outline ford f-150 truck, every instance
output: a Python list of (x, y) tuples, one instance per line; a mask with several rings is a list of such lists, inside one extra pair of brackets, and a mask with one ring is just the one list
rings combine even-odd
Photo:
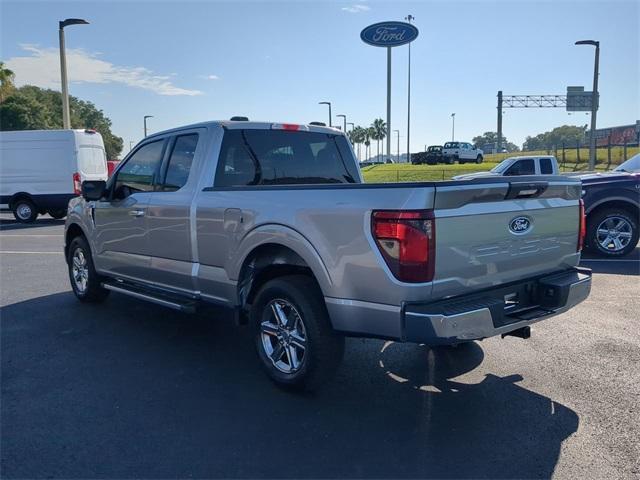
[(149, 135), (128, 154), (108, 182), (92, 181), (83, 183), (83, 196), (70, 201), (65, 232), (65, 250), (71, 286), (79, 301), (100, 302), (112, 291), (188, 312), (208, 302), (233, 308), (237, 322), (249, 324), (261, 364), (279, 385), (311, 389), (318, 386), (336, 369), (343, 355), (344, 336), (372, 337), (433, 345), (452, 345), (498, 335), (529, 336), (531, 324), (570, 309), (590, 294), (591, 271), (578, 268), (584, 230), (579, 181), (557, 176), (398, 184), (364, 184), (351, 146), (341, 131), (321, 126), (217, 120)]
[(560, 175), (560, 169), (556, 158), (553, 156), (518, 156), (506, 158), (495, 167), (489, 171), (485, 171), (458, 175), (453, 177), (453, 180), (465, 180), (483, 177), (516, 176), (533, 175)]

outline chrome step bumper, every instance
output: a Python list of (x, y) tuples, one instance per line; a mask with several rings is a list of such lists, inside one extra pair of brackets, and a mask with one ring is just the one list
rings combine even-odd
[(565, 312), (587, 298), (591, 288), (591, 270), (582, 268), (577, 268), (568, 271), (462, 297), (425, 305), (417, 304), (404, 304), (402, 316), (403, 328), (402, 340), (407, 342), (422, 343), (433, 345), (458, 343), (486, 338), (514, 331), (555, 315)]

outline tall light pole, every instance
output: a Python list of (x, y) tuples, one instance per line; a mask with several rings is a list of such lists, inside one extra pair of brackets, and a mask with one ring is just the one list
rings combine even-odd
[(68, 89), (68, 84), (66, 62), (64, 28), (67, 26), (79, 24), (88, 24), (89, 22), (83, 19), (74, 18), (70, 18), (59, 22), (59, 42), (60, 54), (61, 76), (62, 101), (63, 117), (63, 129), (71, 129)]
[(400, 131), (398, 130), (392, 130), (396, 133), (397, 137), (397, 163), (400, 163), (400, 146), (399, 148), (400, 142), (399, 143), (400, 136)]
[(598, 87), (599, 65), (599, 41), (589, 40), (583, 40), (575, 42), (575, 45), (590, 45), (595, 46), (594, 76), (593, 83), (591, 113), (590, 149), (589, 150), (589, 170), (595, 170), (596, 158), (596, 118), (598, 107)]
[[(410, 100), (411, 96), (410, 92), (411, 90), (411, 42), (409, 42), (408, 47), (408, 87), (407, 110), (407, 149), (408, 161), (410, 158)], [(416, 18), (410, 14), (405, 17), (405, 20), (409, 23)]]
[(321, 104), (328, 105), (329, 115), (329, 125), (331, 128), (332, 124), (332, 119), (331, 106), (331, 102), (326, 101), (319, 102), (319, 104)]
[(149, 118), (153, 118), (153, 116), (149, 115), (145, 115), (143, 119), (144, 123), (144, 135), (145, 139), (147, 135), (147, 119)]
[(343, 130), (345, 133), (345, 135), (347, 131), (346, 128), (347, 126), (346, 115), (342, 114), (339, 114), (335, 116), (338, 117), (342, 117), (343, 119)]
[(451, 114), (452, 122), (452, 141), (455, 141), (455, 113), (453, 113)]

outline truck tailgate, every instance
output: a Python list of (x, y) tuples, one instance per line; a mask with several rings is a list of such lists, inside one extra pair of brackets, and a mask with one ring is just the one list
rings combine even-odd
[(500, 179), (496, 182), (479, 179), (472, 183), (448, 182), (436, 187), (435, 202), (436, 230), (436, 263), (432, 295), (433, 299), (455, 296), (576, 266), (581, 258), (577, 250), (580, 216), (579, 201), (581, 193), (581, 182), (563, 177), (519, 177), (515, 180)]

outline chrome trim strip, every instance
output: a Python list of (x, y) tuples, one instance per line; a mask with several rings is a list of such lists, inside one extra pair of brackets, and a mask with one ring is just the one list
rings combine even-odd
[(107, 283), (103, 283), (102, 286), (103, 288), (133, 297), (138, 299), (145, 300), (150, 302), (170, 308), (181, 311), (187, 310), (184, 305), (155, 297), (150, 295), (132, 291), (125, 288), (123, 288)]

